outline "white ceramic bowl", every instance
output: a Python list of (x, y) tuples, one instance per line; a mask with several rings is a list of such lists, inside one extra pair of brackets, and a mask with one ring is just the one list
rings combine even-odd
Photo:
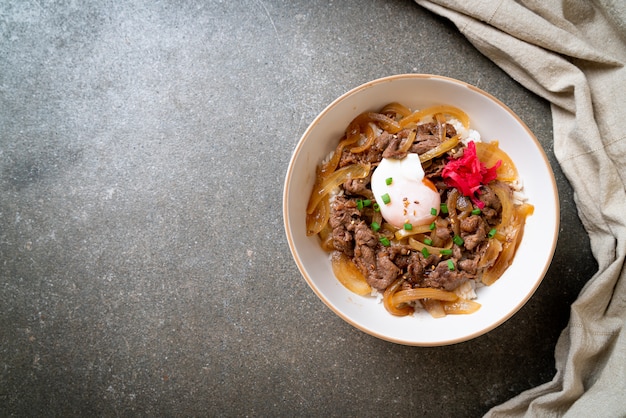
[[(385, 340), (406, 345), (437, 346), (462, 342), (479, 336), (502, 324), (523, 306), (533, 294), (542, 280), (552, 259), (558, 235), (559, 221), (558, 193), (553, 173), (546, 156), (536, 138), (523, 122), (505, 105), (484, 91), (460, 81), (440, 76), (410, 74), (392, 76), (369, 82), (348, 92), (331, 103), (310, 125), (300, 140), (294, 152), (286, 175), (283, 200), (284, 223), (289, 246), (298, 267), (308, 284), (323, 302), (339, 316), (360, 330)], [(524, 192), (535, 208), (534, 214), (528, 217), (523, 238), (512, 264), (498, 281), (489, 287), (482, 287), (477, 291), (478, 301), (483, 307), (472, 315), (451, 315), (434, 320), (426, 311), (405, 317), (393, 317), (375, 298), (358, 296), (342, 286), (333, 274), (328, 254), (321, 249), (317, 237), (307, 237), (305, 229), (305, 210), (314, 183), (316, 165), (333, 150), (350, 121), (361, 112), (378, 110), (388, 102), (399, 102), (413, 109), (446, 103), (461, 108), (469, 115), (472, 128), (479, 131), (484, 141), (498, 140), (501, 148), (511, 156), (524, 183)]]

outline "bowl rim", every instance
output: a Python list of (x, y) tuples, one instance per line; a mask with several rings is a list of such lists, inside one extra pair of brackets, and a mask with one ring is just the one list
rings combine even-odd
[[(515, 112), (496, 97), (480, 88), (463, 81), (442, 75), (428, 74), (409, 73), (386, 76), (365, 82), (347, 91), (335, 99), (322, 110), (310, 123), (299, 139), (291, 155), (283, 187), (283, 223), (290, 251), (301, 275), (320, 300), (338, 316), (346, 322), (361, 331), (385, 341), (402, 345), (413, 346), (443, 346), (455, 344), (471, 340), (487, 333), (501, 325), (517, 313), (528, 301), (534, 294), (544, 279), (553, 259), (558, 239), (560, 224), (560, 206), (558, 189), (553, 170), (543, 147), (534, 134)], [(409, 341), (388, 336), (354, 322), (351, 318), (336, 307), (323, 295), (309, 276), (295, 247), (288, 207), (288, 199), (291, 188), (290, 180), (295, 167), (295, 161), (306, 139), (317, 124), (322, 119), (341, 102), (348, 97), (358, 93), (375, 85), (399, 79), (435, 79), (459, 85), (468, 88), (494, 102), (514, 118), (525, 131), (537, 148), (545, 164), (548, 169), (555, 207), (555, 220), (549, 254), (539, 276), (528, 293), (505, 315), (481, 329), (465, 335), (441, 341), (426, 342), (418, 341)]]

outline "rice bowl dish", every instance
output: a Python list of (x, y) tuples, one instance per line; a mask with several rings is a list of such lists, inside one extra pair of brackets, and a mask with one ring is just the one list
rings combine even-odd
[[(300, 271), (310, 287), (327, 306), (349, 323), (361, 330), (382, 339), (400, 344), (429, 346), (451, 344), (474, 338), (494, 328), (512, 316), (531, 297), (543, 278), (553, 256), (558, 232), (558, 198), (554, 177), (547, 159), (536, 138), (518, 117), (502, 103), (487, 93), (460, 81), (438, 76), (413, 74), (393, 76), (367, 83), (352, 90), (331, 103), (311, 124), (302, 137), (293, 154), (285, 181), (283, 205), (285, 228), (291, 251)], [(497, 281), (488, 286), (464, 288), (470, 294), (474, 293), (481, 305), (480, 309), (470, 315), (451, 315), (435, 319), (419, 308), (407, 316), (389, 315), (379, 298), (359, 295), (350, 291), (336, 279), (328, 253), (321, 249), (318, 236), (307, 236), (306, 214), (308, 199), (315, 182), (316, 166), (331, 154), (350, 122), (360, 113), (376, 111), (393, 102), (402, 103), (413, 109), (421, 109), (433, 106), (453, 106), (465, 111), (471, 121), (471, 134), (479, 133), (485, 142), (499, 141), (499, 145), (512, 159), (523, 182), (523, 197), (534, 205), (533, 215), (527, 218), (524, 233), (511, 264)]]

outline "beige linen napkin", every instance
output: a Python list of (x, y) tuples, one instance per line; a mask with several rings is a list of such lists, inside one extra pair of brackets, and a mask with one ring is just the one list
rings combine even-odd
[(551, 102), (554, 130), (554, 151), (563, 171), (573, 186), (579, 215), (590, 237), (591, 247), (599, 266), (597, 273), (589, 280), (572, 306), (569, 324), (560, 336), (555, 350), (556, 374), (552, 381), (527, 391), (488, 412), (489, 417), (531, 416), (626, 417), (626, 270), (624, 265), (626, 249), (626, 15), (626, 0), (414, 0), (420, 5), (451, 20), (474, 46), (521, 84)]

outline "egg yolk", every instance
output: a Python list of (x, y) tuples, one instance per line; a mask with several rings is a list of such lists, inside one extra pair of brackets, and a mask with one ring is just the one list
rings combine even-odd
[(409, 154), (401, 160), (383, 158), (378, 166), (374, 171), (371, 178), (371, 187), (384, 219), (389, 223), (397, 228), (403, 228), (406, 223), (415, 226), (427, 224), (432, 222), (439, 212), (440, 204), (440, 196), (434, 185), (424, 177), (424, 171), (418, 154)]

